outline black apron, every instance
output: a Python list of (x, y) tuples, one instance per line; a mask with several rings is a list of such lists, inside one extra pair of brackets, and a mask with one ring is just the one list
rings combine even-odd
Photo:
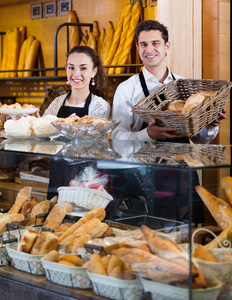
[[(63, 186), (68, 186), (70, 181), (71, 180), (88, 166), (92, 166), (92, 167), (96, 168), (97, 162), (92, 160), (85, 159), (81, 160), (77, 160), (73, 159), (72, 161), (67, 161), (66, 159), (58, 157), (54, 157), (50, 163), (50, 177), (47, 195), (47, 199), (51, 199), (53, 196), (57, 195), (57, 191), (58, 187)], [(88, 111), (90, 103), (92, 98), (92, 94), (90, 93), (87, 98), (85, 104), (83, 108), (65, 106), (65, 102), (71, 94), (71, 90), (66, 97), (61, 107), (58, 112), (57, 117), (61, 118), (65, 118), (70, 116), (71, 114), (76, 113), (77, 116), (82, 117), (88, 115)]]
[[(188, 197), (189, 192), (191, 192), (193, 197), (192, 202), (192, 222), (197, 224), (199, 223), (203, 223), (204, 221), (204, 213), (203, 204), (201, 199), (195, 190), (195, 185), (199, 185), (199, 181), (197, 172), (193, 171), (192, 175), (193, 175), (192, 183), (193, 185), (193, 189), (192, 191), (188, 191), (185, 196), (186, 200)], [(140, 81), (145, 97), (149, 96), (149, 92), (146, 84), (144, 76), (142, 71), (140, 71), (139, 76)], [(156, 140), (162, 142), (184, 143), (189, 143), (189, 139), (186, 137), (180, 137), (182, 138), (177, 138), (161, 140)], [(156, 169), (154, 169), (154, 178), (158, 183), (160, 175), (160, 170), (156, 171)], [(175, 169), (174, 171), (170, 170), (168, 170), (166, 174), (167, 176), (167, 180), (174, 172), (174, 179), (175, 177)], [(144, 121), (141, 130), (147, 127), (149, 125), (145, 122)], [(181, 174), (178, 174), (180, 175), (176, 177), (176, 184), (179, 185), (179, 179)], [(161, 94), (160, 97), (162, 101), (165, 100), (165, 96)], [(153, 100), (156, 101), (156, 105), (160, 105), (158, 104), (160, 103), (157, 98)], [(160, 217), (167, 217), (166, 212), (165, 212), (163, 216), (161, 214)], [(173, 80), (177, 80), (176, 79), (172, 73), (171, 74)], [(188, 219), (188, 217), (189, 211), (185, 217), (185, 219)], [(162, 203), (162, 197), (161, 199), (157, 199), (157, 202), (161, 201)], [(168, 191), (168, 185), (165, 190)], [(163, 179), (161, 183), (163, 184)], [(187, 182), (188, 184), (188, 180), (187, 178)], [(165, 173), (165, 171), (162, 172)], [(181, 173), (181, 171), (178, 172)]]
[[(144, 76), (142, 71), (140, 71), (139, 76), (140, 81), (145, 97), (148, 97), (150, 94), (147, 87)], [(156, 140), (158, 141), (165, 142), (182, 143), (189, 143), (189, 139), (185, 137), (180, 137), (182, 138), (177, 138), (161, 140)], [(149, 125), (145, 122), (143, 122), (141, 129), (141, 130), (147, 128), (148, 126)], [(160, 97), (162, 101), (165, 100), (165, 96), (161, 94)], [(160, 102), (156, 99), (153, 100), (156, 102), (156, 105), (159, 105)], [(175, 80), (177, 79), (174, 76), (172, 72), (171, 74), (171, 75), (174, 81)]]
[(88, 111), (89, 107), (92, 97), (92, 93), (89, 94), (86, 100), (85, 104), (83, 108), (67, 106), (65, 106), (65, 102), (69, 97), (71, 95), (71, 91), (70, 91), (65, 98), (61, 107), (58, 112), (57, 117), (61, 118), (65, 118), (70, 116), (71, 114), (76, 113), (77, 116), (82, 117), (86, 115), (88, 115)]

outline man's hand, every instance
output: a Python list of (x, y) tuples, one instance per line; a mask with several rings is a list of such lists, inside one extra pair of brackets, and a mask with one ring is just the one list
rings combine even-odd
[(164, 140), (168, 138), (178, 138), (181, 137), (175, 134), (175, 129), (173, 128), (157, 126), (156, 124), (156, 120), (154, 118), (149, 124), (147, 128), (147, 131), (150, 138), (155, 140), (158, 139)]
[(223, 119), (226, 119), (226, 109), (224, 108), (222, 112), (219, 114), (219, 118), (213, 121), (210, 125), (215, 126), (219, 126), (220, 124)]

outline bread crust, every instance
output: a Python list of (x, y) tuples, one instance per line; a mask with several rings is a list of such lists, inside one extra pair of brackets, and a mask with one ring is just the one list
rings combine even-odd
[(30, 253), (33, 246), (38, 236), (38, 233), (35, 231), (31, 229), (27, 229), (23, 234), (20, 240), (17, 245), (16, 250), (27, 253)]
[(34, 206), (39, 203), (39, 200), (37, 198), (33, 197), (32, 198), (24, 203), (22, 207), (21, 212), (24, 216), (30, 216), (30, 214)]
[(7, 223), (11, 223), (15, 221), (25, 220), (24, 219), (24, 215), (17, 213), (13, 213), (11, 214), (7, 213), (0, 216), (0, 234), (6, 230), (6, 225)]
[(23, 205), (29, 198), (31, 194), (32, 187), (27, 186), (27, 187), (22, 188), (18, 193), (14, 204), (11, 208), (8, 213), (18, 213), (21, 209)]
[(36, 215), (43, 214), (44, 214), (48, 213), (50, 205), (50, 201), (48, 200), (44, 200), (46, 201), (42, 201), (35, 205), (32, 210), (30, 216), (30, 218), (27, 223), (26, 226), (30, 226), (36, 224), (34, 223), (39, 224), (43, 222), (45, 218), (37, 218), (36, 220)]
[(31, 254), (36, 255), (41, 255), (49, 253), (51, 251), (56, 249), (57, 247), (58, 242), (58, 238), (54, 233), (46, 231), (40, 233), (32, 248), (31, 253)]
[(171, 102), (170, 102), (166, 109), (168, 111), (174, 112), (177, 113), (181, 113), (184, 107), (185, 103), (185, 101), (183, 100), (175, 100)]

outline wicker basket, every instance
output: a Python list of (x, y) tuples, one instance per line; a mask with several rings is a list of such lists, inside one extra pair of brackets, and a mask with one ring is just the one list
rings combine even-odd
[(95, 294), (105, 297), (109, 299), (122, 300), (138, 300), (142, 299), (142, 295), (143, 291), (141, 282), (139, 279), (131, 280), (124, 280), (107, 276), (91, 273), (87, 271), (89, 277), (92, 283), (93, 289)]
[[(172, 127), (176, 129), (176, 133), (181, 136), (191, 138), (195, 136), (205, 127), (218, 118), (219, 114), (223, 109), (230, 89), (232, 85), (232, 83), (227, 81), (216, 80), (178, 79), (180, 80), (175, 80), (163, 86), (142, 100), (135, 106), (131, 110), (141, 117), (147, 123), (155, 118), (157, 125), (168, 127)], [(215, 93), (212, 96), (208, 98), (200, 105), (191, 111), (184, 114), (165, 111), (169, 103), (175, 100), (185, 100), (192, 95), (202, 91), (211, 91)], [(162, 96), (163, 94), (166, 100), (162, 100)]]
[[(161, 283), (157, 282), (141, 277), (141, 279), (143, 287), (145, 293), (149, 293), (151, 295), (151, 299), (154, 300), (168, 300), (166, 299), (173, 300), (184, 300), (189, 299), (189, 289), (179, 287)], [(192, 299), (195, 300), (216, 300), (222, 286), (221, 282), (215, 279), (211, 280), (207, 280), (209, 287), (204, 289), (193, 289), (192, 292)]]
[(76, 267), (68, 266), (54, 262), (46, 261), (42, 258), (41, 260), (43, 267), (44, 267), (47, 280), (48, 280), (54, 283), (65, 286), (75, 288), (85, 289), (89, 289), (91, 288), (91, 284), (89, 278), (87, 274), (87, 268), (80, 267)]
[(75, 209), (75, 207), (79, 207), (83, 208), (87, 210), (91, 210), (98, 207), (101, 207), (105, 209), (109, 202), (113, 200), (112, 196), (110, 194), (100, 191), (92, 189), (77, 187), (70, 187), (64, 186), (57, 189), (58, 193), (58, 203), (65, 201), (67, 201), (73, 204)]
[(20, 183), (22, 187), (27, 186), (31, 186), (33, 191), (41, 192), (45, 192), (46, 193), (48, 188), (49, 182), (49, 178), (44, 177), (40, 176), (33, 175), (32, 173), (20, 172)]
[(152, 163), (170, 165), (180, 165), (193, 167), (216, 166), (224, 166), (228, 165), (225, 155), (225, 146), (217, 145), (188, 144), (177, 144), (173, 145), (173, 143), (158, 143), (155, 145), (147, 144), (133, 154), (133, 157), (137, 159), (142, 162), (148, 163)]
[(6, 246), (8, 254), (11, 259), (11, 262), (14, 267), (19, 270), (22, 271), (35, 275), (45, 275), (45, 271), (42, 264), (41, 259), (41, 258), (45, 256), (46, 255), (33, 255), (15, 250), (16, 248), (16, 243), (13, 244), (15, 245)]

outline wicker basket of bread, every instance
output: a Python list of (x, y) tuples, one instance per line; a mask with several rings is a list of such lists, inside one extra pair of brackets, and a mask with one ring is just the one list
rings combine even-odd
[(147, 123), (156, 118), (156, 124), (162, 126), (175, 128), (177, 134), (183, 137), (191, 138), (195, 136), (205, 127), (218, 118), (219, 114), (223, 109), (231, 86), (231, 82), (221, 80), (201, 79), (178, 79), (170, 82), (140, 101), (137, 105), (132, 108), (132, 112), (136, 113), (140, 117)]

